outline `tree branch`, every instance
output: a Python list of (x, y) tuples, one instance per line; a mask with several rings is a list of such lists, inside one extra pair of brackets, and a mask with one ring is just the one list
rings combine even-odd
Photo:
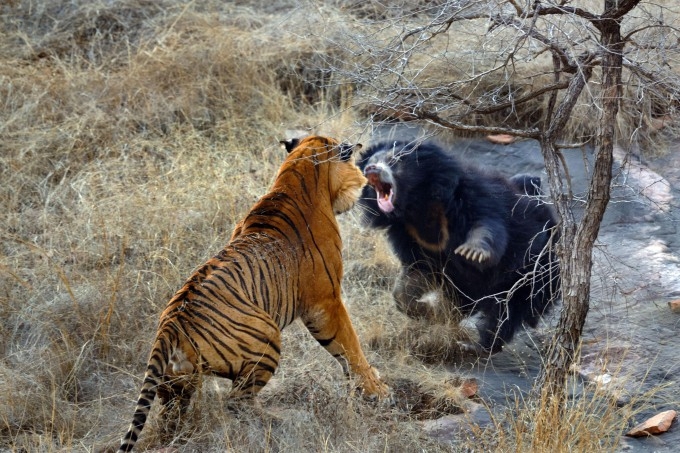
[(559, 132), (563, 130), (575, 105), (583, 89), (588, 82), (592, 74), (593, 67), (592, 58), (584, 57), (584, 61), (580, 65), (580, 72), (571, 78), (566, 94), (558, 106), (553, 118), (548, 129), (545, 134), (549, 139), (553, 140)]
[[(431, 35), (430, 38), (447, 31), (454, 22), (477, 19), (484, 19), (488, 18), (488, 14), (485, 10), (473, 11), (466, 14), (461, 14), (467, 9), (472, 9), (473, 4), (464, 4), (461, 6), (456, 5), (453, 12), (449, 12), (447, 17), (438, 21), (435, 20), (426, 25), (414, 29), (404, 34), (402, 38), (405, 39), (421, 33), (426, 30), (429, 30), (433, 28), (439, 28), (435, 31), (430, 31)], [(441, 16), (444, 13), (443, 10)]]
[(482, 108), (477, 108), (471, 107), (469, 114), (489, 114), (498, 112), (509, 107), (514, 107), (534, 99), (548, 92), (555, 92), (567, 88), (569, 85), (569, 80), (564, 80), (566, 81), (559, 82), (549, 85), (547, 85), (536, 90), (519, 97), (515, 100)]
[(670, 105), (680, 106), (680, 91), (678, 81), (676, 78), (675, 83), (676, 84), (666, 81), (669, 78), (657, 75), (655, 73), (644, 68), (639, 64), (624, 58), (623, 61), (623, 66), (625, 67), (642, 79), (662, 89), (670, 99), (669, 100)]
[(416, 117), (445, 128), (469, 132), (475, 132), (487, 134), (506, 134), (521, 137), (536, 139), (540, 138), (540, 131), (537, 129), (517, 129), (502, 127), (483, 126), (471, 125), (463, 123), (445, 120), (436, 114), (423, 108), (414, 109), (413, 115)]
[[(648, 29), (657, 28), (661, 28), (670, 30), (676, 33), (680, 31), (677, 27), (673, 27), (669, 25), (665, 24), (653, 24), (651, 25), (647, 25), (643, 27), (637, 28), (631, 31), (622, 38), (622, 40), (627, 42), (631, 40), (631, 37), (635, 34)], [(658, 46), (650, 47), (651, 48), (658, 48)]]
[(533, 6), (538, 12), (538, 14), (542, 16), (547, 15), (574, 15), (582, 18), (594, 24), (597, 21), (601, 20), (601, 17), (588, 11), (577, 7), (561, 6), (544, 6), (537, 1)]
[(534, 2), (534, 7), (537, 11), (539, 15), (560, 15), (565, 14), (578, 16), (588, 21), (601, 31), (604, 22), (611, 20), (617, 20), (624, 16), (639, 4), (640, 0), (619, 0), (613, 3), (609, 3), (606, 7), (604, 13), (601, 15), (594, 14), (586, 10), (577, 7), (559, 6), (544, 6), (538, 1)]
[[(466, 99), (454, 93), (445, 93), (439, 95), (455, 99), (463, 105), (467, 106), (469, 110), (465, 112), (466, 115), (475, 114), (490, 114), (498, 112), (508, 108), (513, 108), (524, 103), (532, 100), (546, 93), (550, 92), (554, 93), (564, 89), (569, 86), (570, 79), (548, 85), (543, 86), (530, 92), (516, 98), (516, 99), (505, 102), (488, 105), (476, 106)], [(410, 91), (401, 90), (401, 95), (405, 97), (414, 94), (416, 99), (418, 99), (418, 94)], [(404, 105), (404, 103), (399, 104)]]
[(621, 18), (637, 6), (640, 2), (640, 0), (616, 0), (612, 1), (610, 0), (605, 2), (606, 5), (605, 10), (601, 17), (603, 19), (610, 19), (617, 20)]
[(523, 9), (516, 1), (517, 0), (508, 0), (509, 3), (514, 7), (517, 14), (520, 17), (525, 15), (525, 13)]

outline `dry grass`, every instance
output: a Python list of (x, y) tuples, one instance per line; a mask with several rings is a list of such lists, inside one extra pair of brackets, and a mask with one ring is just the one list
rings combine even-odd
[[(352, 93), (322, 68), (325, 60), (343, 58), (317, 34), (306, 33), (309, 22), (325, 29), (327, 38), (344, 31), (341, 13), (328, 6), (296, 7), (297, 2), (194, 2), (130, 0), (114, 1), (17, 1), (0, 5), (0, 150), (0, 388), (0, 451), (90, 451), (117, 442), (129, 423), (158, 316), (164, 304), (192, 270), (223, 246), (237, 220), (268, 187), (283, 156), (277, 142), (290, 130), (312, 130), (348, 139), (362, 136), (350, 106)], [(225, 381), (207, 379), (198, 395), (191, 420), (175, 440), (186, 451), (450, 451), (453, 447), (424, 436), (416, 419), (463, 411), (468, 401), (458, 392), (459, 376), (440, 364), (454, 359), (455, 328), (414, 330), (394, 308), (388, 292), (398, 268), (383, 241), (359, 228), (355, 216), (342, 217), (347, 263), (346, 300), (370, 357), (408, 403), (394, 408), (375, 407), (354, 397), (335, 363), (298, 324), (285, 331), (281, 368), (260, 397), (267, 416), (257, 412), (237, 419), (224, 413)], [(141, 438), (140, 449), (159, 445), (152, 422)], [(365, 15), (387, 15), (377, 7), (363, 10)], [(419, 353), (440, 365), (423, 365)]]

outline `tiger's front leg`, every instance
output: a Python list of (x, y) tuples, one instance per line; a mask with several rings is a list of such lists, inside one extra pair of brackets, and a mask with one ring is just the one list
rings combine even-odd
[(368, 398), (381, 400), (390, 398), (390, 389), (381, 379), (376, 369), (369, 364), (361, 348), (359, 340), (345, 307), (341, 300), (332, 300), (327, 303), (321, 303), (303, 318), (304, 323), (314, 338), (334, 357), (339, 361), (346, 375), (354, 375), (358, 380), (358, 386), (361, 390), (363, 395)]

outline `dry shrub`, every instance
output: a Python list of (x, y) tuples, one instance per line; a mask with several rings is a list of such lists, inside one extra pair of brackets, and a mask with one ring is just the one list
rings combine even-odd
[[(305, 99), (328, 99), (320, 91), (333, 89), (333, 83), (310, 85), (313, 81), (300, 83), (301, 69), (318, 72), (322, 45), (304, 37), (296, 41), (272, 22), (247, 9), (228, 9), (223, 17), (179, 9), (178, 5), (161, 9), (153, 2), (117, 2), (104, 5), (64, 5), (56, 11), (46, 7), (43, 14), (55, 22), (54, 43), (69, 41), (59, 34), (60, 27), (70, 31), (93, 28), (96, 40), (106, 33), (96, 28), (98, 22), (113, 21), (145, 38), (128, 39), (124, 48), (97, 46), (95, 54), (108, 63), (102, 67), (92, 62), (83, 65), (81, 54), (93, 53), (75, 44), (68, 56), (58, 49), (43, 50), (38, 60), (22, 59), (20, 49), (39, 47), (36, 43), (18, 48), (11, 57), (17, 64), (3, 66), (0, 77), (9, 82), (0, 86), (8, 108), (0, 112), (5, 147), (13, 154), (35, 158), (36, 165), (52, 180), (59, 180), (66, 168), (73, 172), (72, 161), (64, 162), (65, 151), (73, 161), (84, 162), (153, 147), (139, 139), (156, 142), (167, 140), (172, 132), (198, 131), (221, 140), (251, 141), (250, 131), (259, 131), (260, 137), (281, 135), (281, 124), (310, 128), (318, 126), (318, 111), (308, 111), (309, 118), (294, 112), (293, 105), (303, 106)], [(37, 23), (31, 31), (38, 33), (46, 27)], [(56, 169), (41, 164), (48, 158)]]
[(32, 50), (31, 58), (55, 58), (88, 65), (107, 66), (117, 66), (121, 64), (119, 57), (125, 54), (130, 48), (138, 45), (144, 31), (144, 24), (149, 18), (163, 13), (163, 2), (156, 2), (148, 0), (136, 0), (132, 1), (106, 2), (74, 2), (69, 5), (49, 2), (41, 6), (46, 7), (41, 22), (53, 21), (53, 26), (49, 28), (45, 27), (45, 33)]

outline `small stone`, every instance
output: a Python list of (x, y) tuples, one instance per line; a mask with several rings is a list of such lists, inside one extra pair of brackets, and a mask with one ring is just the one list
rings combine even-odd
[(478, 384), (476, 379), (465, 379), (460, 386), (461, 394), (467, 398), (471, 398), (477, 394), (478, 390)]
[(678, 299), (668, 302), (668, 304), (672, 312), (676, 313), (680, 313), (680, 299)]
[(606, 373), (594, 377), (594, 382), (603, 385), (609, 384), (612, 380), (612, 376), (610, 374)]
[(642, 437), (650, 435), (665, 433), (670, 427), (677, 414), (676, 410), (669, 410), (658, 414), (631, 429), (626, 435), (632, 437)]

